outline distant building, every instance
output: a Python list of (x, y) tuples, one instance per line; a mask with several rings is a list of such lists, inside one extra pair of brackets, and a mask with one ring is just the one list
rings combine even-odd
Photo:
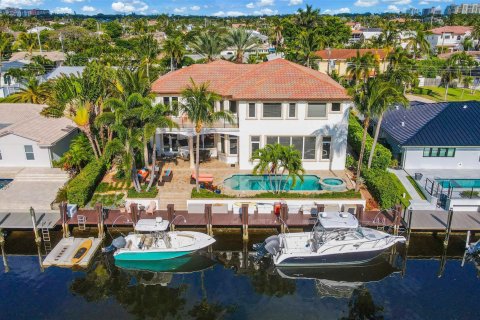
[(0, 14), (16, 17), (25, 17), (34, 16), (49, 15), (50, 11), (48, 10), (34, 9), (22, 9), (16, 8), (8, 7), (4, 9), (0, 9)]
[(442, 13), (440, 9), (436, 7), (432, 7), (430, 8), (426, 8), (422, 10), (422, 16), (428, 16), (441, 15)]
[(345, 76), (347, 73), (347, 68), (350, 63), (348, 59), (356, 57), (357, 52), (362, 56), (368, 53), (372, 53), (377, 61), (379, 62), (379, 66), (381, 70), (385, 70), (389, 63), (386, 61), (387, 51), (383, 49), (327, 49), (325, 50), (316, 51), (315, 55), (321, 59), (318, 63), (319, 71), (327, 73), (330, 73), (334, 71), (340, 76)]
[(406, 10), (406, 14), (409, 15), (414, 16), (419, 15), (420, 12), (419, 9), (415, 8), (409, 8)]
[(463, 46), (462, 44), (466, 37), (470, 37), (472, 32), (472, 27), (464, 26), (445, 26), (430, 30), (430, 34), (427, 36), (427, 40), (430, 44), (431, 52), (452, 52), (456, 51), (463, 50)]
[(447, 6), (445, 10), (445, 15), (456, 14), (479, 14), (480, 12), (480, 4), (462, 4), (458, 5), (452, 4), (448, 6)]

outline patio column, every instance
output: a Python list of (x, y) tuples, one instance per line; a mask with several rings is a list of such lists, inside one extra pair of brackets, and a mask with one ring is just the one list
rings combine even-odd
[(194, 157), (193, 138), (193, 136), (188, 136), (188, 141), (190, 160), (190, 169), (194, 169), (195, 168)]

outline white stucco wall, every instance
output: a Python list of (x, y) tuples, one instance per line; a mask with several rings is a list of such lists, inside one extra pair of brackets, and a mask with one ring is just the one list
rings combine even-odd
[(423, 157), (423, 147), (412, 147), (410, 148), (405, 148), (404, 160), (403, 165), (404, 169), (480, 169), (480, 147), (472, 148), (456, 148), (455, 155), (454, 157)]
[(239, 119), (239, 144), (240, 148), (239, 153), (239, 163), (240, 169), (252, 169), (254, 165), (250, 160), (251, 153), (250, 148), (250, 136), (261, 136), (261, 141), (260, 148), (266, 144), (266, 136), (316, 136), (316, 160), (304, 160), (304, 168), (307, 170), (330, 170), (330, 160), (320, 160), (321, 150), (322, 136), (331, 136), (332, 140), (332, 159), (331, 170), (343, 170), (345, 166), (347, 139), (349, 107), (349, 102), (342, 103), (341, 112), (331, 112), (331, 104), (327, 102), (327, 118), (323, 119), (306, 119), (306, 114), (307, 102), (297, 102), (297, 117), (294, 119), (287, 119), (288, 102), (282, 103), (283, 115), (283, 119), (268, 119), (262, 118), (262, 102), (256, 102), (257, 114), (256, 119), (249, 119), (247, 116), (249, 102), (240, 101), (238, 105)]
[[(2, 156), (2, 160), (0, 160), (0, 167), (51, 167), (50, 152), (50, 148), (42, 148), (38, 146), (37, 142), (18, 136), (11, 134), (1, 137), (0, 138), (0, 151)], [(26, 145), (32, 145), (34, 154), (34, 160), (27, 160), (26, 157), (24, 147)]]

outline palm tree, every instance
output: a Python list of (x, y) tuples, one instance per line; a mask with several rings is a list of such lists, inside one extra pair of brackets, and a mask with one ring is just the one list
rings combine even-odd
[[(356, 175), (357, 179), (359, 179), (361, 174), (361, 170), (363, 163), (367, 134), (371, 118), (375, 111), (376, 105), (383, 105), (386, 99), (389, 100), (389, 95), (396, 92), (395, 86), (390, 85), (380, 78), (371, 78), (366, 82), (360, 84), (359, 87), (352, 91), (353, 100), (358, 111), (363, 114), (364, 118), (363, 125), (363, 134)], [(358, 191), (360, 185), (357, 181), (356, 186), (356, 191)]]
[(295, 18), (297, 24), (300, 28), (307, 29), (311, 29), (315, 28), (320, 17), (320, 9), (313, 9), (312, 5), (307, 4), (305, 10), (301, 9), (299, 9)]
[(472, 38), (470, 37), (465, 37), (462, 42), (463, 50), (466, 51), (470, 51), (474, 46), (474, 42)]
[(462, 82), (463, 86), (461, 98), (463, 99), (465, 88), (469, 89), (472, 85), (474, 81), (474, 78), (471, 76), (467, 76), (463, 78)]
[[(258, 149), (253, 152), (251, 160), (257, 162), (253, 169), (253, 174), (268, 175), (270, 183), (270, 188), (273, 192), (278, 193), (282, 191), (287, 191), (287, 186), (291, 190), (296, 184), (298, 178), (302, 183), (305, 171), (302, 164), (301, 153), (292, 146), (286, 146), (279, 144), (267, 144), (264, 148)], [(292, 182), (289, 187), (289, 183), (290, 178)]]
[(429, 32), (424, 30), (422, 26), (420, 25), (414, 32), (410, 38), (408, 39), (407, 46), (407, 50), (411, 50), (413, 53), (413, 59), (415, 60), (417, 57), (422, 55), (422, 53), (430, 53), (430, 44), (427, 40), (427, 36), (429, 35)]
[(279, 49), (277, 48), (282, 45), (283, 41), (283, 34), (282, 36), (283, 29), (284, 29), (282, 20), (278, 17), (273, 17), (272, 20), (272, 31), (275, 45), (275, 49)]
[(207, 62), (211, 62), (218, 58), (222, 50), (224, 50), (226, 46), (224, 39), (217, 33), (204, 32), (194, 38), (190, 45), (194, 52), (201, 55), (206, 58)]
[(359, 82), (362, 77), (363, 71), (364, 71), (362, 57), (359, 50), (357, 50), (356, 55), (355, 57), (349, 58), (347, 60), (348, 64), (346, 70), (346, 72), (349, 78), (355, 81), (355, 86), (357, 87), (359, 86)]
[(254, 49), (258, 46), (259, 42), (257, 38), (250, 32), (244, 29), (231, 29), (227, 35), (226, 40), (227, 45), (231, 47), (236, 51), (235, 62), (238, 63), (243, 63), (244, 53), (247, 51)]
[(5, 98), (5, 102), (21, 103), (25, 103), (42, 104), (46, 103), (50, 96), (50, 83), (46, 82), (40, 83), (37, 78), (30, 78), (24, 86), (17, 92)]
[(476, 23), (473, 27), (473, 30), (471, 35), (476, 41), (476, 47), (478, 48), (480, 44), (480, 23)]
[[(147, 35), (141, 37), (139, 41), (137, 54), (142, 62), (146, 67), (146, 75), (149, 82), (150, 82), (150, 66), (157, 56), (160, 50), (157, 40), (154, 39), (152, 35)], [(140, 19), (136, 21), (143, 20)]]
[(8, 33), (4, 32), (0, 32), (0, 77), (1, 75), (1, 69), (3, 58), (3, 54), (4, 56), (5, 52), (10, 46), (13, 40), (13, 36), (12, 36)]
[(441, 81), (444, 86), (445, 86), (445, 90), (444, 101), (447, 101), (447, 99), (450, 83), (455, 79), (459, 77), (459, 70), (457, 67), (457, 65), (454, 60), (450, 57), (446, 62), (443, 70), (441, 74)]
[(323, 48), (325, 43), (325, 38), (319, 34), (314, 30), (308, 30), (306, 31), (302, 31), (298, 36), (298, 44), (297, 42), (298, 50), (298, 57), (305, 66), (312, 68), (311, 61), (312, 58), (316, 57), (315, 52)]
[[(198, 85), (191, 78), (191, 83), (187, 88), (182, 91), (182, 98), (179, 107), (180, 113), (188, 117), (188, 118), (194, 125), (196, 136), (196, 160), (195, 167), (196, 177), (199, 177), (200, 145), (200, 135), (204, 126), (212, 125), (214, 122), (222, 119), (230, 123), (234, 121), (232, 114), (226, 111), (215, 111), (215, 103), (222, 98), (216, 93), (209, 90), (209, 83), (202, 83)], [(196, 188), (198, 192), (199, 190), (198, 178), (196, 181)]]
[(31, 55), (33, 50), (37, 45), (37, 37), (35, 33), (20, 33), (15, 44), (16, 46), (17, 47), (27, 51)]
[(155, 164), (156, 152), (156, 132), (157, 128), (163, 128), (167, 127), (171, 129), (174, 127), (177, 128), (178, 124), (173, 121), (169, 116), (171, 115), (171, 111), (169, 107), (163, 104), (158, 104), (152, 105), (152, 100), (146, 99), (143, 107), (143, 111), (141, 117), (143, 122), (144, 130), (144, 157), (145, 167), (148, 167), (148, 142), (153, 139), (152, 153), (151, 157), (152, 161), (151, 176), (150, 182), (146, 190), (148, 193), (153, 183), (153, 177)]
[(166, 55), (170, 57), (170, 71), (174, 71), (176, 66), (182, 59), (184, 55), (186, 50), (185, 45), (181, 36), (177, 35), (178, 36), (167, 38), (163, 43), (162, 50)]
[(368, 161), (367, 168), (370, 169), (375, 151), (380, 131), (381, 125), (385, 112), (390, 109), (398, 106), (407, 107), (409, 104), (409, 102), (398, 84), (393, 81), (383, 81), (382, 88), (384, 90), (384, 94), (383, 98), (377, 100), (376, 105), (373, 105), (372, 114), (377, 117), (377, 122), (373, 141)]

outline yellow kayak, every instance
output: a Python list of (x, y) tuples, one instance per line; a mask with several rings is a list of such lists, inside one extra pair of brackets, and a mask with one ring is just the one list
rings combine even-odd
[(88, 251), (91, 247), (93, 243), (94, 242), (90, 239), (87, 239), (78, 247), (72, 259), (72, 263), (74, 264), (78, 264), (84, 257), (87, 253)]

